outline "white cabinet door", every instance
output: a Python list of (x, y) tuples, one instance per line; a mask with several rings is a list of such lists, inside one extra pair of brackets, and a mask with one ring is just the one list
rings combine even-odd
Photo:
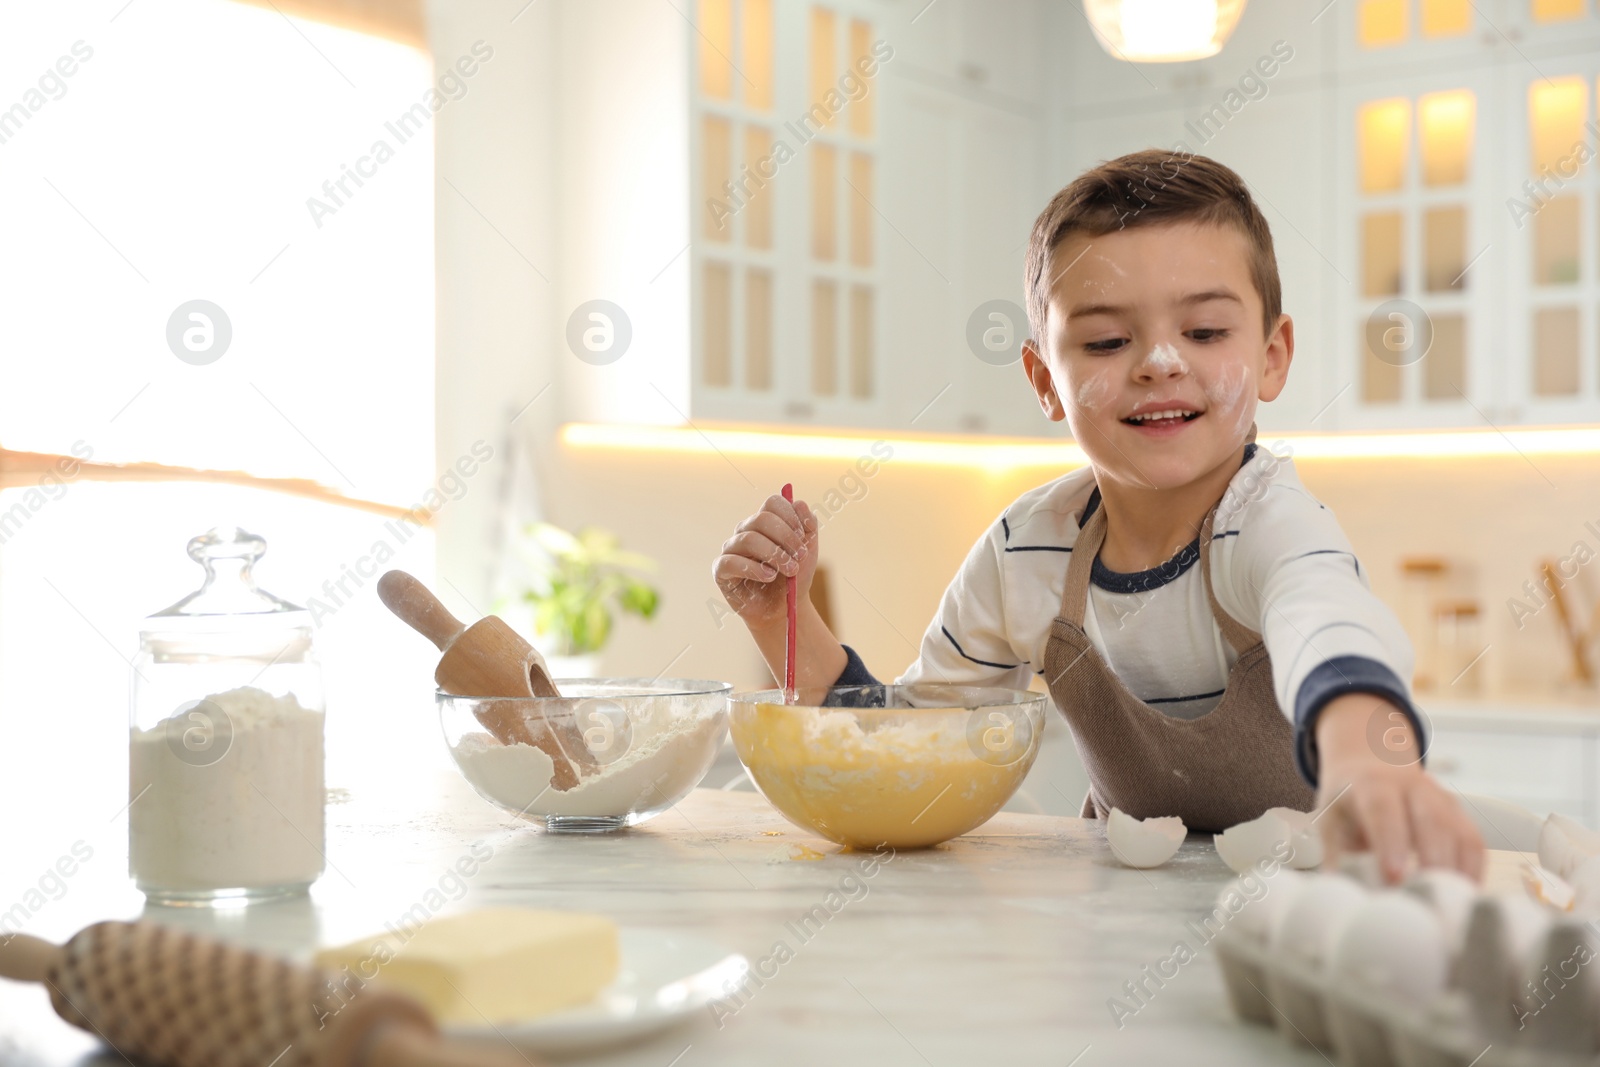
[[(1263, 431), (1381, 430), (1590, 422), (1600, 416), (1600, 178), (1592, 161), (1551, 186), (1566, 201), (1519, 225), (1509, 211), (1531, 174), (1530, 89), (1566, 79), (1582, 86), (1580, 112), (1594, 115), (1600, 67), (1600, 12), (1590, 3), (1566, 22), (1536, 25), (1530, 0), (1397, 0), (1393, 3), (1315, 3), (1310, 10), (1254, 3), (1219, 56), (1195, 63), (1130, 65), (1108, 57), (1086, 32), (1073, 39), (1071, 70), (1061, 71), (1050, 140), (1055, 171), (1063, 180), (1102, 159), (1147, 146), (1170, 147), (1177, 141), (1236, 167), (1251, 184), (1273, 229), (1287, 311), (1296, 319), (1298, 357), (1286, 393), (1259, 416)], [(1419, 118), (1423, 99), (1456, 90), (1470, 94), (1470, 176), (1458, 186), (1424, 180)], [(1383, 99), (1406, 100), (1406, 184), (1399, 190), (1374, 196), (1361, 192), (1360, 108)], [(1228, 117), (1214, 107), (1245, 71), (1281, 41), (1295, 53), (1267, 83), (1267, 93)], [(1369, 332), (1381, 343), (1431, 335), (1433, 349), (1419, 359), (1403, 350), (1376, 361), (1366, 353)], [(1368, 281), (1392, 269), (1368, 251), (1385, 243), (1391, 224), (1398, 247), (1398, 292)], [(1075, 3), (1052, 11), (1053, 31), (1071, 30), (1082, 14)], [(1364, 45), (1361, 37), (1386, 21), (1400, 29), (1392, 44)], [(1554, 139), (1592, 146), (1592, 128)], [(1387, 307), (1391, 299), (1408, 302), (1418, 311)]]
[[(1342, 82), (1356, 82), (1371, 76), (1391, 77), (1413, 73), (1447, 73), (1480, 60), (1498, 49), (1515, 50), (1517, 41), (1507, 32), (1520, 10), (1527, 8), (1533, 0), (1401, 0), (1397, 3), (1347, 3), (1339, 0), (1328, 6), (1317, 21), (1332, 32), (1331, 60)], [(1321, 10), (1328, 0), (1315, 0), (1315, 6)]]
[[(1340, 368), (1338, 399), (1326, 421), (1335, 429), (1484, 428), (1487, 409), (1497, 406), (1501, 388), (1495, 340), (1505, 309), (1492, 297), (1504, 291), (1506, 266), (1494, 164), (1503, 148), (1493, 65), (1481, 63), (1451, 72), (1362, 81), (1338, 90), (1334, 112), (1334, 165), (1329, 174), (1333, 260), (1342, 279), (1332, 296), (1331, 357)], [(1439, 176), (1454, 154), (1439, 147), (1454, 143), (1458, 120), (1466, 136), (1464, 179)], [(1388, 177), (1392, 159), (1396, 188), (1368, 189)], [(1382, 130), (1395, 129), (1392, 151)]]
[[(769, 187), (775, 245), (759, 252), (744, 247), (743, 214), (726, 240), (699, 240), (690, 254), (697, 351), (694, 413), (713, 418), (922, 431), (981, 431), (1032, 411), (1019, 368), (983, 365), (970, 353), (965, 336), (968, 316), (982, 300), (1004, 298), (1019, 305), (1027, 226), (1043, 203), (1041, 113), (1041, 4), (1036, 0), (1009, 0), (1000, 6), (970, 0), (941, 0), (928, 6), (839, 4), (851, 20), (871, 18), (874, 33), (895, 50), (880, 66), (871, 87), (877, 117), (869, 134), (840, 123), (805, 146)], [(711, 196), (720, 185), (704, 176), (712, 169), (738, 177), (749, 160), (748, 128), (759, 127), (788, 142), (799, 138), (795, 123), (776, 119), (804, 112), (808, 47), (794, 44), (815, 38), (817, 5), (789, 1), (777, 6), (777, 117), (720, 98), (698, 102), (717, 129), (692, 128), (693, 186)], [(770, 321), (771, 384), (757, 391), (744, 380), (749, 324)], [(870, 389), (846, 376), (856, 351), (870, 352)], [(870, 258), (855, 258), (856, 214), (865, 218)], [(826, 232), (832, 218), (839, 249), (816, 253), (817, 226)], [(764, 273), (773, 279), (769, 306), (750, 275)], [(1043, 432), (1043, 418), (1035, 418), (1014, 432)], [(836, 190), (832, 200), (814, 195), (821, 186)]]
[[(1255, 99), (1214, 89), (1197, 94), (1168, 120), (1174, 130), (1166, 144), (1181, 137), (1192, 149), (1239, 171), (1271, 230), (1279, 275), (1282, 310), (1293, 319), (1296, 353), (1283, 394), (1258, 409), (1257, 421), (1263, 433), (1331, 429), (1321, 413), (1338, 388), (1336, 364), (1329, 343), (1328, 295), (1344, 282), (1332, 264), (1333, 250), (1326, 201), (1332, 164), (1320, 89), (1304, 80), (1293, 81), (1290, 74), (1312, 49), (1304, 48), (1276, 67), (1274, 77), (1263, 81)], [(1205, 143), (1192, 135), (1208, 120)]]
[(1320, 93), (1302, 86), (1278, 91), (1270, 87), (1264, 97), (1247, 103), (1222, 124), (1210, 126), (1203, 144), (1193, 132), (1213, 101), (1201, 94), (1191, 104), (1114, 118), (1067, 123), (1063, 161), (1051, 184), (1063, 183), (1102, 160), (1145, 148), (1170, 148), (1182, 140), (1191, 150), (1234, 167), (1245, 179), (1272, 231), (1282, 291), (1282, 309), (1295, 321), (1296, 355), (1284, 394), (1258, 411), (1257, 421), (1263, 433), (1332, 428), (1319, 416), (1334, 393), (1341, 366), (1335, 363), (1328, 343), (1330, 320), (1324, 311), (1331, 291), (1342, 282), (1331, 264), (1332, 250), (1325, 207), (1327, 150), (1322, 147)]
[[(1597, 81), (1600, 77), (1600, 18), (1590, 18), (1592, 45), (1579, 53), (1541, 55), (1534, 64), (1513, 55), (1500, 64), (1496, 94), (1502, 100), (1505, 150), (1496, 157), (1496, 249), (1505, 277), (1502, 330), (1497, 347), (1502, 373), (1497, 406), (1486, 411), (1490, 419), (1541, 424), (1570, 424), (1600, 420), (1600, 242), (1597, 238), (1600, 190), (1592, 121), (1581, 125), (1574, 104), (1593, 116)], [(1543, 51), (1554, 52), (1554, 42), (1541, 41)], [(1565, 112), (1570, 121), (1564, 123), (1555, 117)]]
[(894, 427), (927, 432), (955, 430), (957, 413), (949, 398), (961, 367), (961, 353), (948, 342), (959, 322), (953, 279), (958, 255), (958, 235), (952, 224), (960, 199), (959, 172), (953, 167), (961, 141), (959, 104), (955, 97), (899, 80), (886, 91), (885, 167), (883, 208), (887, 223), (883, 252), (886, 313), (890, 329), (885, 364)]
[(960, 4), (959, 75), (977, 90), (1034, 106), (1040, 102), (1042, 87), (1041, 68), (1042, 28), (1047, 19), (1039, 3), (1016, 0), (998, 3), (993, 0), (963, 0)]
[[(998, 310), (997, 300), (1025, 312), (1024, 262), (1031, 225), (1052, 191), (1042, 188), (1039, 121), (969, 102), (962, 111), (960, 158), (956, 161), (966, 208), (957, 219), (961, 252), (953, 279), (957, 292), (958, 334), (950, 342), (963, 356), (962, 394), (953, 400), (961, 430), (1009, 435), (1043, 435), (1057, 432), (1040, 410), (1025, 379), (1020, 360), (1020, 343), (1029, 335), (1026, 320)], [(1002, 361), (1017, 353), (1017, 362)]]
[[(899, 71), (937, 88), (1033, 106), (1042, 102), (1043, 72), (1052, 38), (1044, 30), (1053, 18), (1048, 7), (1035, 0), (913, 0), (885, 18)], [(1063, 62), (1064, 48), (1053, 49), (1055, 62)]]
[(1520, 733), (1484, 730), (1436, 729), (1427, 761), (1430, 771), (1447, 784), (1466, 793), (1481, 794), (1519, 804), (1540, 815), (1555, 811), (1578, 819), (1591, 826), (1599, 825), (1594, 783), (1595, 737), (1592, 733)]
[(969, 327), (976, 315), (988, 329), (987, 306), (1003, 300), (1012, 310), (991, 328), (1008, 331), (1017, 351), (1026, 335), (1023, 264), (1030, 225), (1048, 196), (1041, 174), (1041, 134), (1038, 120), (919, 83), (900, 81), (894, 88), (894, 131), (886, 134), (889, 186), (884, 208), (891, 230), (885, 241), (891, 334), (890, 374), (904, 387), (895, 411), (902, 429), (1039, 435), (1055, 432), (1032, 400), (1019, 363), (1002, 352), (981, 359), (970, 342)]

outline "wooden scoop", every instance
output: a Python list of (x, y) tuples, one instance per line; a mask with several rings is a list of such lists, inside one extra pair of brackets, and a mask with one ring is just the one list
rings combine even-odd
[[(442, 691), (454, 695), (485, 698), (561, 697), (540, 654), (497, 616), (487, 616), (467, 627), (455, 618), (425, 586), (406, 572), (393, 570), (380, 577), (377, 588), (381, 600), (397, 616), (433, 642), (442, 653), (434, 678)], [(529, 705), (520, 700), (482, 701), (475, 710), (479, 720), (501, 744), (527, 743), (543, 750), (554, 762), (553, 787), (562, 792), (577, 784), (581, 774), (595, 773), (599, 768), (575, 722), (552, 721), (534, 704), (536, 719), (525, 713)]]
[(412, 997), (383, 988), (381, 972), (375, 981), (310, 967), (144, 920), (136, 923), (104, 922), (87, 927), (61, 947), (21, 933), (0, 940), (0, 977), (47, 985), (54, 1010), (69, 1023), (99, 1036), (119, 1052), (162, 1067), (229, 1067), (235, 1065), (290, 1067), (526, 1067), (534, 1062), (515, 1048), (456, 1044), (442, 1039), (426, 1008)]

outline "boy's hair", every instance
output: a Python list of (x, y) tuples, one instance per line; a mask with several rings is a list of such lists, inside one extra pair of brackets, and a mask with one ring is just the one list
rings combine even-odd
[(1054, 250), (1071, 233), (1096, 238), (1125, 228), (1181, 222), (1231, 226), (1243, 233), (1249, 243), (1250, 275), (1263, 303), (1263, 336), (1269, 336), (1281, 313), (1281, 288), (1270, 230), (1241, 177), (1223, 163), (1181, 150), (1146, 149), (1119, 157), (1088, 170), (1056, 194), (1037, 219), (1031, 232), (1025, 263), (1025, 281), (1030, 325), (1035, 341), (1044, 351), (1049, 295), (1057, 274), (1051, 263)]

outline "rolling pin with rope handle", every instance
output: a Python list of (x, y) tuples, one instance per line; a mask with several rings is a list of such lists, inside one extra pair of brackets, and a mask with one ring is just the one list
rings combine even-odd
[(534, 1062), (518, 1050), (480, 1044), (456, 1045), (441, 1039), (426, 1007), (408, 996), (356, 981), (354, 991), (335, 973), (302, 965), (148, 921), (99, 923), (85, 928), (61, 946), (21, 933), (0, 940), (0, 977), (47, 985), (55, 1011), (70, 1024), (95, 1034), (121, 1054), (166, 1067), (436, 1067), (525, 1067)]

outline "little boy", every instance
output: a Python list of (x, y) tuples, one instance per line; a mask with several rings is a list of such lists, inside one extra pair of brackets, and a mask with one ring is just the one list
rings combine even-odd
[[(1399, 880), (1410, 859), (1481, 876), (1484, 842), (1454, 797), (1421, 768), (1427, 738), (1409, 696), (1411, 646), (1393, 614), (1374, 594), (1334, 516), (1302, 487), (1290, 460), (1255, 445), (1255, 407), (1282, 392), (1294, 351), (1293, 323), (1282, 307), (1271, 233), (1240, 176), (1207, 157), (1147, 149), (1092, 168), (1056, 195), (1034, 224), (1024, 267), (1032, 339), (1024, 344), (1023, 369), (1047, 418), (1066, 421), (1090, 465), (1020, 496), (979, 539), (946, 592), (914, 663), (900, 681), (1024, 687), (1038, 673), (1070, 726), (1092, 783), (1082, 814), (1103, 819), (1114, 806), (1140, 817), (1178, 815), (1193, 829), (1219, 831), (1275, 806), (1315, 809), (1329, 853), (1371, 849), (1389, 881)], [(785, 576), (799, 577), (798, 686), (875, 684), (859, 657), (828, 632), (806, 595), (817, 560), (817, 522), (805, 503), (773, 496), (724, 543), (713, 574), (777, 676), (784, 665)]]

